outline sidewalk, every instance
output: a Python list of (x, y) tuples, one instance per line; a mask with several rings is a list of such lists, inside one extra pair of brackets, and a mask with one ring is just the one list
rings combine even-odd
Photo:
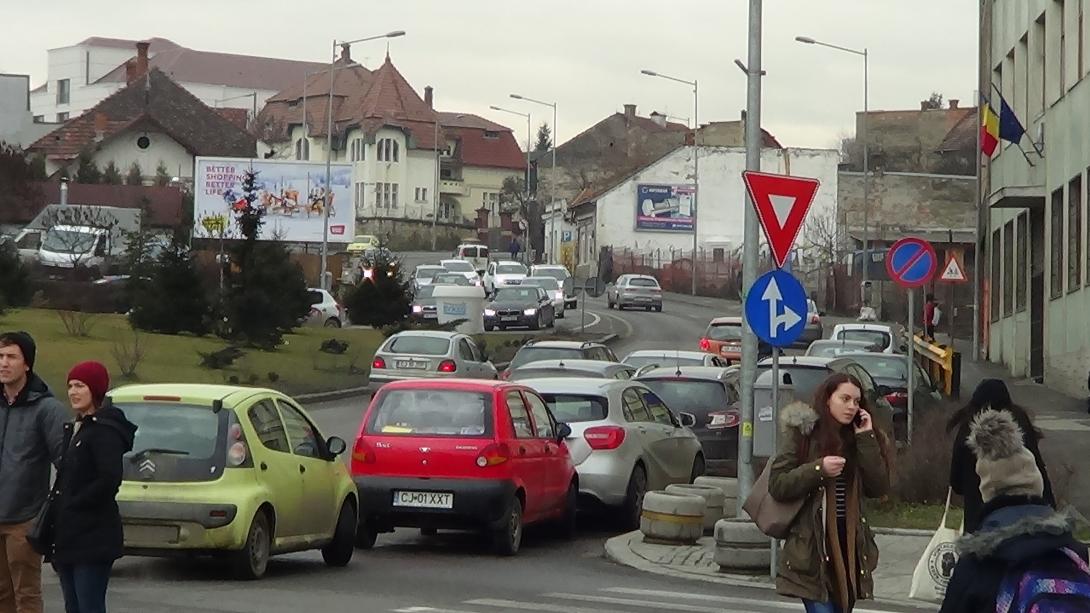
[[(703, 537), (694, 545), (658, 545), (644, 542), (642, 534), (639, 530), (608, 539), (605, 546), (607, 558), (619, 564), (655, 574), (730, 585), (774, 589), (774, 585), (766, 573), (755, 575), (724, 573), (714, 561), (715, 538)], [(884, 602), (933, 611), (937, 605), (907, 599), (911, 578), (917, 563), (930, 539), (930, 533), (911, 534), (900, 531), (896, 534), (884, 532), (878, 534), (876, 538), (881, 554), (878, 568), (875, 574), (875, 593), (879, 603)]]

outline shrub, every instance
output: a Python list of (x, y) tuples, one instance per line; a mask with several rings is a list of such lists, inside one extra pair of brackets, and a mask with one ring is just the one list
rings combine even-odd
[(58, 310), (57, 314), (67, 334), (72, 337), (77, 337), (81, 338), (90, 336), (91, 330), (96, 322), (97, 317), (93, 313), (71, 310)]
[(205, 353), (206, 352), (198, 352), (201, 358), (201, 366), (207, 368), (217, 370), (223, 370), (233, 365), (235, 361), (243, 356), (243, 352), (240, 348), (233, 346), (229, 346), (217, 351)]
[(130, 282), (131, 306), (130, 320), (133, 326), (145, 330), (168, 334), (186, 332), (201, 336), (209, 331), (212, 313), (208, 298), (202, 285), (195, 261), (187, 246), (179, 242), (175, 242), (161, 252), (157, 260), (151, 265), (138, 265)]
[(945, 416), (941, 410), (918, 412), (914, 420), (914, 431), (912, 444), (905, 447), (898, 452), (893, 474), (892, 497), (904, 502), (944, 504), (949, 485), (949, 475), (953, 438), (953, 434), (947, 432)]
[(32, 296), (32, 289), (27, 268), (24, 266), (12, 241), (2, 240), (0, 244), (0, 303), (9, 306), (23, 306), (29, 303)]
[(409, 287), (398, 260), (380, 249), (369, 263), (371, 274), (348, 292), (346, 303), (351, 321), (355, 324), (377, 327), (389, 326), (404, 321), (409, 311), (410, 301)]
[(143, 360), (147, 349), (144, 338), (136, 328), (130, 327), (128, 335), (124, 333), (114, 340), (112, 351), (113, 356), (123, 376), (128, 379), (136, 379), (138, 369)]

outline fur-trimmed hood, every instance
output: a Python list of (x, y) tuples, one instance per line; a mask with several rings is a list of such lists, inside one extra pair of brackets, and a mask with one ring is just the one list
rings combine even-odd
[(801, 401), (795, 401), (783, 408), (780, 412), (779, 419), (781, 427), (785, 429), (793, 429), (797, 430), (804, 436), (809, 436), (813, 431), (818, 420), (818, 416), (810, 405)]
[(1035, 552), (1058, 548), (1057, 542), (1071, 539), (1078, 520), (1078, 513), (1072, 507), (1059, 512), (1044, 504), (1018, 504), (999, 508), (987, 515), (979, 531), (963, 536), (958, 542), (958, 548), (961, 554), (980, 558), (996, 556), (1006, 559), (1016, 560), (1031, 557)]

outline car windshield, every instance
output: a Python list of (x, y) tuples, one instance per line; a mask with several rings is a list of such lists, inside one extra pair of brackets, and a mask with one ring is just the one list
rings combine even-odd
[[(209, 481), (219, 477), (223, 470), (228, 411), (213, 412), (210, 406), (204, 406), (178, 403), (120, 402), (116, 405), (125, 413), (126, 418), (137, 426), (132, 450), (125, 455), (130, 461), (122, 463), (126, 479), (169, 481)], [(151, 462), (151, 468), (139, 469), (146, 460)]]
[(877, 345), (882, 349), (889, 347), (891, 342), (891, 335), (887, 332), (876, 330), (847, 329), (840, 332), (837, 340), (843, 340), (862, 341)]
[(574, 423), (604, 420), (608, 414), (608, 402), (606, 398), (598, 396), (559, 394), (542, 394), (543, 398), (557, 421), (563, 423)]
[(418, 267), (415, 272), (417, 279), (426, 280), (431, 280), (438, 274), (446, 272), (446, 269), (438, 266), (429, 266), (425, 267)]
[(478, 438), (491, 435), (492, 427), (491, 404), (489, 396), (483, 393), (462, 391), (431, 389), (381, 391), (368, 419), (367, 432), (384, 436), (413, 436)]
[(535, 268), (532, 272), (533, 275), (539, 277), (548, 277), (553, 278), (559, 281), (562, 281), (566, 279), (570, 276), (566, 268)]
[(538, 292), (536, 287), (531, 288), (515, 287), (509, 287), (507, 288), (498, 288), (496, 291), (494, 301), (501, 302), (536, 303), (538, 299)]
[(870, 343), (858, 341), (814, 341), (808, 348), (806, 352), (806, 356), (823, 357), (835, 357), (845, 353), (853, 353), (857, 352), (868, 351), (874, 346)]
[(497, 265), (496, 272), (498, 274), (517, 274), (524, 275), (528, 272), (524, 265), (517, 264), (501, 264)]
[(423, 286), (418, 289), (415, 294), (415, 298), (419, 299), (424, 298), (431, 298), (435, 290), (435, 287), (431, 285), (426, 285), (428, 286)]
[(629, 365), (638, 368), (650, 364), (657, 364), (664, 367), (675, 366), (700, 366), (704, 364), (703, 358), (682, 357), (666, 354), (660, 354), (658, 355), (649, 355), (629, 356), (623, 361)]
[(724, 385), (718, 382), (711, 381), (677, 378), (655, 379), (641, 379), (639, 381), (650, 388), (674, 411), (686, 411), (701, 410), (706, 411), (710, 409), (724, 408), (729, 404)]
[(450, 339), (437, 337), (409, 334), (394, 337), (385, 348), (387, 352), (399, 354), (410, 354), (440, 356), (447, 355), (450, 347)]
[(461, 248), (459, 251), (459, 255), (463, 257), (470, 257), (474, 258), (479, 257), (487, 258), (489, 253), (487, 247), (467, 246)]
[(907, 380), (907, 359), (878, 353), (868, 355), (852, 355), (850, 359), (861, 365), (874, 378), (896, 379)]
[(474, 272), (474, 269), (471, 263), (461, 260), (455, 260), (451, 261), (443, 262), (443, 267), (452, 272)]
[(509, 369), (515, 369), (522, 365), (532, 362), (546, 360), (579, 359), (583, 357), (581, 350), (577, 348), (539, 347), (528, 346), (519, 350), (509, 365)]
[(432, 279), (433, 284), (439, 285), (444, 284), (449, 284), (466, 286), (470, 284), (468, 279), (463, 274), (446, 273), (437, 275)]
[(321, 291), (308, 291), (308, 295), (309, 303), (312, 305), (320, 304), (324, 302), (324, 297)]
[(658, 282), (652, 278), (636, 277), (630, 279), (628, 283), (629, 287), (639, 287), (658, 288), (659, 286)]
[(726, 323), (724, 324), (711, 324), (705, 334), (708, 339), (718, 341), (741, 341), (742, 337), (742, 327), (740, 323)]
[(530, 277), (524, 281), (523, 285), (541, 287), (547, 290), (555, 291), (561, 289), (558, 280), (550, 277)]
[(95, 233), (51, 228), (46, 233), (42, 246), (43, 250), (57, 253), (76, 254), (85, 254), (92, 250), (99, 235)]

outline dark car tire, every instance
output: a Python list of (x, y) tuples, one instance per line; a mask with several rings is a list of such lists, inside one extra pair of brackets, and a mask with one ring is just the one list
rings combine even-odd
[(563, 311), (556, 315), (557, 320), (558, 319), (564, 319), (565, 317), (565, 311), (564, 313)]
[(620, 518), (622, 526), (629, 531), (639, 529), (642, 510), (643, 499), (648, 490), (648, 484), (646, 471), (642, 465), (635, 465), (626, 489), (626, 498), (620, 510)]
[(378, 532), (372, 523), (361, 517), (358, 523), (355, 535), (355, 545), (356, 549), (369, 550), (373, 548), (377, 540)]
[(502, 525), (493, 531), (491, 535), (493, 548), (498, 555), (505, 556), (515, 556), (520, 550), (523, 532), (523, 509), (521, 500), (516, 496), (512, 496), (507, 509), (503, 516)]
[(657, 312), (661, 313), (663, 310), (662, 304), (654, 307), (656, 312)]
[(704, 457), (702, 454), (698, 453), (694, 460), (693, 466), (689, 483), (694, 483), (696, 478), (705, 474), (706, 474), (706, 462)]
[(485, 332), (489, 332), (493, 331), (494, 327), (494, 326), (489, 325), (485, 325), (484, 328)]
[(245, 543), (241, 549), (230, 553), (230, 563), (233, 575), (237, 578), (243, 580), (254, 580), (259, 579), (265, 574), (271, 554), (271, 546), (272, 538), (269, 519), (264, 511), (259, 511), (252, 520)]
[(529, 327), (532, 330), (538, 330), (542, 328), (542, 317), (540, 313), (538, 313), (534, 320)]
[(341, 322), (335, 318), (329, 318), (324, 322), (324, 327), (329, 328), (341, 328), (342, 326)]
[(356, 514), (351, 504), (346, 501), (341, 507), (332, 541), (320, 550), (327, 566), (334, 567), (345, 567), (351, 561), (355, 547), (357, 521)]

